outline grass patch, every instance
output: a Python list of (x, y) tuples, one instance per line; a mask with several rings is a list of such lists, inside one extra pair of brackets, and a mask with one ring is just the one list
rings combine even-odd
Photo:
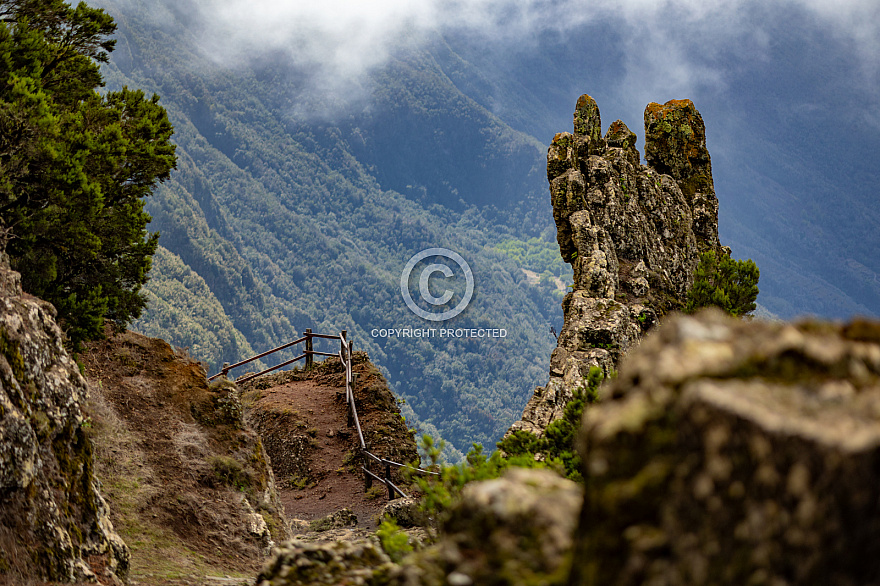
[(108, 503), (114, 528), (131, 550), (130, 577), (134, 581), (146, 584), (158, 581), (187, 579), (191, 581), (206, 576), (231, 576), (244, 579), (249, 576), (231, 568), (220, 567), (189, 547), (169, 528), (163, 524), (163, 519), (150, 515), (151, 503), (166, 490), (152, 479), (154, 474), (144, 454), (138, 446), (139, 440), (116, 414), (99, 392), (92, 392), (87, 409), (88, 414), (93, 422), (89, 434), (94, 446), (96, 475), (103, 484), (102, 493)]
[(288, 478), (287, 483), (290, 488), (297, 490), (304, 490), (313, 487), (315, 484), (306, 476), (301, 476), (294, 474)]
[(227, 456), (218, 455), (209, 457), (207, 461), (215, 478), (222, 484), (233, 487), (239, 490), (244, 490), (251, 485), (251, 479), (250, 474), (238, 460)]
[(378, 484), (380, 485), (375, 485), (366, 491), (365, 495), (367, 499), (374, 500), (380, 498), (386, 494), (387, 490), (386, 486), (383, 484)]

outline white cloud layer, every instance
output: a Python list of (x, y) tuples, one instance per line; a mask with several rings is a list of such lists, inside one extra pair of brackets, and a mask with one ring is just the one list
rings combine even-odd
[(529, 43), (540, 31), (555, 30), (565, 33), (589, 23), (617, 27), (623, 40), (625, 60), (622, 83), (635, 102), (644, 103), (643, 94), (690, 95), (707, 86), (724, 86), (725, 72), (711, 63), (715, 55), (734, 50), (744, 60), (762, 60), (767, 46), (773, 42), (767, 19), (779, 19), (788, 14), (804, 19), (839, 41), (857, 57), (864, 86), (877, 84), (880, 49), (880, 2), (874, 0), (788, 0), (782, 1), (734, 0), (416, 0), (203, 0), (200, 5), (204, 47), (222, 63), (244, 63), (268, 52), (282, 52), (294, 64), (314, 71), (312, 92), (334, 94), (363, 82), (370, 71), (388, 62), (397, 47), (417, 46), (433, 34), (465, 29), (493, 40)]

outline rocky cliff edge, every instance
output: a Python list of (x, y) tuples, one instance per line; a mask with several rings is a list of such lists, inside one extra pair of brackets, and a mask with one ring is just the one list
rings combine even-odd
[(88, 423), (82, 412), (87, 396), (87, 386), (75, 362), (64, 349), (62, 334), (54, 320), (54, 309), (48, 304), (22, 293), (19, 274), (10, 270), (7, 257), (0, 253), (0, 580), (12, 578), (25, 582), (31, 579), (46, 579), (60, 581), (99, 581), (106, 584), (117, 583), (126, 578), (129, 562), (129, 550), (113, 527), (93, 469), (92, 444), (86, 433)]
[(673, 100), (664, 104), (650, 103), (645, 110), (645, 164), (641, 164), (635, 135), (620, 119), (612, 123), (603, 137), (599, 109), (594, 99), (585, 94), (578, 99), (574, 115), (574, 132), (556, 134), (548, 150), (547, 171), (558, 241), (563, 259), (573, 265), (574, 289), (563, 299), (564, 326), (551, 357), (550, 380), (546, 386), (537, 388), (525, 408), (521, 421), (515, 422), (508, 433), (521, 429), (540, 435), (549, 423), (558, 418), (591, 367), (598, 366), (607, 373), (615, 369), (622, 355), (632, 348), (662, 315), (682, 307), (701, 253), (712, 249), (722, 255), (730, 252), (718, 242), (718, 209), (702, 117), (690, 100)]

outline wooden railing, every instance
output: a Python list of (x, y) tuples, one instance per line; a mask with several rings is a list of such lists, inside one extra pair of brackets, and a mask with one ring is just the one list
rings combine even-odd
[(303, 354), (257, 373), (252, 374), (240, 379), (235, 379), (237, 383), (242, 383), (262, 375), (292, 364), (304, 358), (306, 369), (311, 368), (314, 362), (314, 356), (337, 357), (339, 354), (321, 352), (313, 350), (313, 339), (344, 339), (347, 333), (344, 329), (339, 335), (314, 334), (311, 329), (306, 329), (304, 336), (293, 341), (231, 365), (225, 362), (220, 372), (207, 379), (212, 380), (221, 376), (228, 376), (229, 371), (300, 343), (305, 342), (305, 349)]
[[(389, 500), (393, 500), (396, 492), (406, 499), (406, 494), (391, 481), (391, 468), (406, 468), (418, 473), (433, 475), (438, 473), (399, 463), (377, 456), (368, 450), (364, 439), (357, 412), (355, 399), (352, 390), (352, 343), (341, 336), (340, 358), (345, 366), (346, 394), (346, 399), (349, 410), (349, 426), (353, 424), (357, 431), (360, 447), (360, 451), (365, 463), (361, 467), (364, 473), (365, 491), (371, 488), (373, 480), (381, 482), (387, 487)], [(384, 473), (381, 477), (370, 470), (370, 461), (380, 465)]]
[[(304, 336), (286, 344), (231, 365), (225, 363), (221, 371), (207, 379), (212, 380), (221, 376), (228, 376), (229, 371), (275, 353), (305, 342), (305, 349), (301, 355), (259, 372), (236, 380), (237, 383), (242, 383), (305, 359), (305, 366), (307, 370), (313, 366), (315, 356), (339, 357), (345, 371), (345, 392), (349, 427), (355, 427), (359, 443), (359, 449), (364, 462), (361, 468), (364, 473), (365, 492), (371, 488), (374, 480), (382, 483), (387, 487), (389, 500), (393, 500), (396, 494), (407, 497), (405, 493), (391, 481), (391, 468), (406, 468), (420, 474), (438, 475), (439, 473), (400, 463), (377, 456), (368, 450), (358, 416), (355, 399), (352, 388), (353, 376), (353, 342), (347, 339), (347, 331), (343, 330), (337, 335), (317, 334), (306, 328)], [(313, 338), (333, 340), (339, 340), (340, 348), (337, 354), (315, 351), (313, 347)], [(381, 467), (382, 477), (369, 469), (371, 461)]]

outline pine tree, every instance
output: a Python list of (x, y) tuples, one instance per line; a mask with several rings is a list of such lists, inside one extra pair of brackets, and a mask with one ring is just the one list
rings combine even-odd
[(684, 313), (695, 313), (700, 307), (717, 306), (732, 316), (741, 317), (749, 314), (757, 308), (755, 301), (759, 292), (757, 284), (759, 279), (759, 269), (753, 260), (739, 261), (723, 255), (719, 260), (713, 250), (701, 255), (701, 259), (696, 271), (693, 285), (688, 294)]
[(159, 235), (146, 232), (150, 216), (143, 210), (144, 200), (158, 182), (165, 180), (176, 163), (171, 136), (173, 129), (157, 97), (127, 89), (102, 95), (95, 91), (103, 85), (98, 63), (106, 62), (115, 42), (109, 38), (117, 27), (110, 16), (81, 2), (75, 9), (59, 0), (0, 0), (0, 223), (8, 239), (6, 249), (26, 291), (54, 303), (59, 320), (73, 345), (102, 335), (106, 319), (122, 327), (139, 316), (146, 302), (139, 289), (145, 283)]

